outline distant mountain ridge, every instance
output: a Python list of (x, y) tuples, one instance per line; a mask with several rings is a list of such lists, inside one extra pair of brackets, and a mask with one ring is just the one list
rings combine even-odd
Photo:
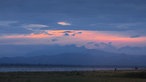
[[(99, 50), (86, 49), (82, 47), (80, 47), (70, 46), (65, 48), (63, 47), (58, 47), (57, 51), (55, 53), (51, 52), (51, 50), (47, 50), (47, 48), (43, 50), (29, 53), (27, 55), (29, 56), (24, 56), (8, 57), (4, 57), (0, 58), (0, 64), (40, 64), (63, 65), (115, 65), (138, 66), (146, 66), (146, 56), (144, 55), (129, 55), (121, 54), (106, 52)], [(68, 51), (62, 52), (62, 50), (64, 50), (66, 49)], [(53, 53), (53, 55), (51, 54)]]
[(94, 52), (97, 53), (96, 51), (98, 51), (98, 55), (100, 51), (101, 53), (105, 52), (104, 53), (106, 52), (108, 53), (110, 52), (119, 54), (123, 53), (129, 55), (146, 55), (146, 47), (132, 47), (128, 46), (122, 47), (118, 49), (113, 49), (111, 46), (109, 50), (109, 46), (107, 50), (107, 48), (102, 49), (104, 50), (96, 49), (86, 49), (86, 48), (82, 46), (83, 47), (76, 47), (76, 45), (67, 45), (63, 46), (59, 45), (1, 45), (0, 48), (0, 57), (9, 57), (24, 56), (24, 57), (40, 55), (58, 55), (64, 53), (80, 53), (85, 54), (90, 52), (91, 55), (91, 53), (93, 54)]

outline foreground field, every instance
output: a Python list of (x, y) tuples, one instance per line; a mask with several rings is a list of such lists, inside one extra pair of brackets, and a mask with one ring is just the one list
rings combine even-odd
[(81, 72), (77, 72), (73, 71), (75, 72), (12, 72), (4, 73), (0, 73), (0, 82), (146, 82), (146, 72), (142, 71), (91, 71)]

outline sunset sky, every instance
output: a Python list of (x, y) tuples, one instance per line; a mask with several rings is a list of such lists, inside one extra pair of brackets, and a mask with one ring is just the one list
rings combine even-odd
[(77, 47), (84, 47), (88, 49), (93, 49), (102, 50), (110, 52), (119, 52), (115, 51), (121, 48), (125, 48), (126, 52), (124, 53), (131, 53), (128, 48), (137, 48), (139, 54), (145, 54), (144, 49), (146, 49), (146, 0), (0, 0), (0, 46), (15, 45), (46, 45), (50, 46), (55, 45), (65, 46), (70, 45), (74, 45)]

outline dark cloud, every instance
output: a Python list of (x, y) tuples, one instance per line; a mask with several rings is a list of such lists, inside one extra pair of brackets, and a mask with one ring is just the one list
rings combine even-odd
[(50, 41), (55, 42), (59, 40), (55, 38)]
[(137, 38), (142, 36), (139, 35), (135, 35), (131, 36), (131, 38)]
[(78, 34), (82, 34), (82, 32), (78, 32)]
[(95, 44), (95, 42), (89, 42), (86, 44)]
[(62, 33), (73, 33), (73, 31), (65, 31)]
[(55, 34), (45, 33), (49, 35), (53, 35)]
[(64, 33), (64, 36), (69, 36), (69, 33)]
[(108, 48), (114, 48), (114, 45), (113, 47), (112, 42), (104, 43), (106, 42), (88, 42), (87, 44), (96, 46), (97, 48), (101, 47)]
[(77, 34), (72, 34), (72, 36), (75, 36)]

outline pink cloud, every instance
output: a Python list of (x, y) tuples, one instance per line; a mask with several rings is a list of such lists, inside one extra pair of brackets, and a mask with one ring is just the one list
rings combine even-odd
[[(125, 34), (119, 33), (113, 33), (115, 32), (110, 33), (105, 31), (93, 31), (77, 30), (48, 30), (43, 33), (35, 34), (34, 33), (22, 35), (7, 35), (0, 37), (0, 40), (4, 39), (7, 40), (12, 40), (14, 39), (16, 40), (15, 44), (19, 43), (20, 44), (48, 44), (46, 45), (52, 44), (67, 45), (74, 44), (78, 46), (84, 46), (92, 48), (96, 47), (93, 45), (87, 45), (88, 42), (99, 43), (103, 42), (106, 43), (112, 42), (112, 46), (113, 45), (117, 47), (120, 47), (128, 45), (133, 46), (146, 46), (146, 37), (140, 37), (134, 38), (130, 38), (128, 34), (127, 37)], [(65, 33), (68, 33), (68, 36), (64, 36)], [(52, 41), (53, 38), (54, 40), (54, 38), (58, 40), (56, 41)], [(12, 44), (15, 42), (11, 43), (11, 41), (8, 43), (11, 44)], [(80, 32), (82, 33), (79, 33)]]
[(64, 26), (70, 26), (71, 24), (71, 23), (60, 21), (62, 22), (57, 22), (57, 24)]

